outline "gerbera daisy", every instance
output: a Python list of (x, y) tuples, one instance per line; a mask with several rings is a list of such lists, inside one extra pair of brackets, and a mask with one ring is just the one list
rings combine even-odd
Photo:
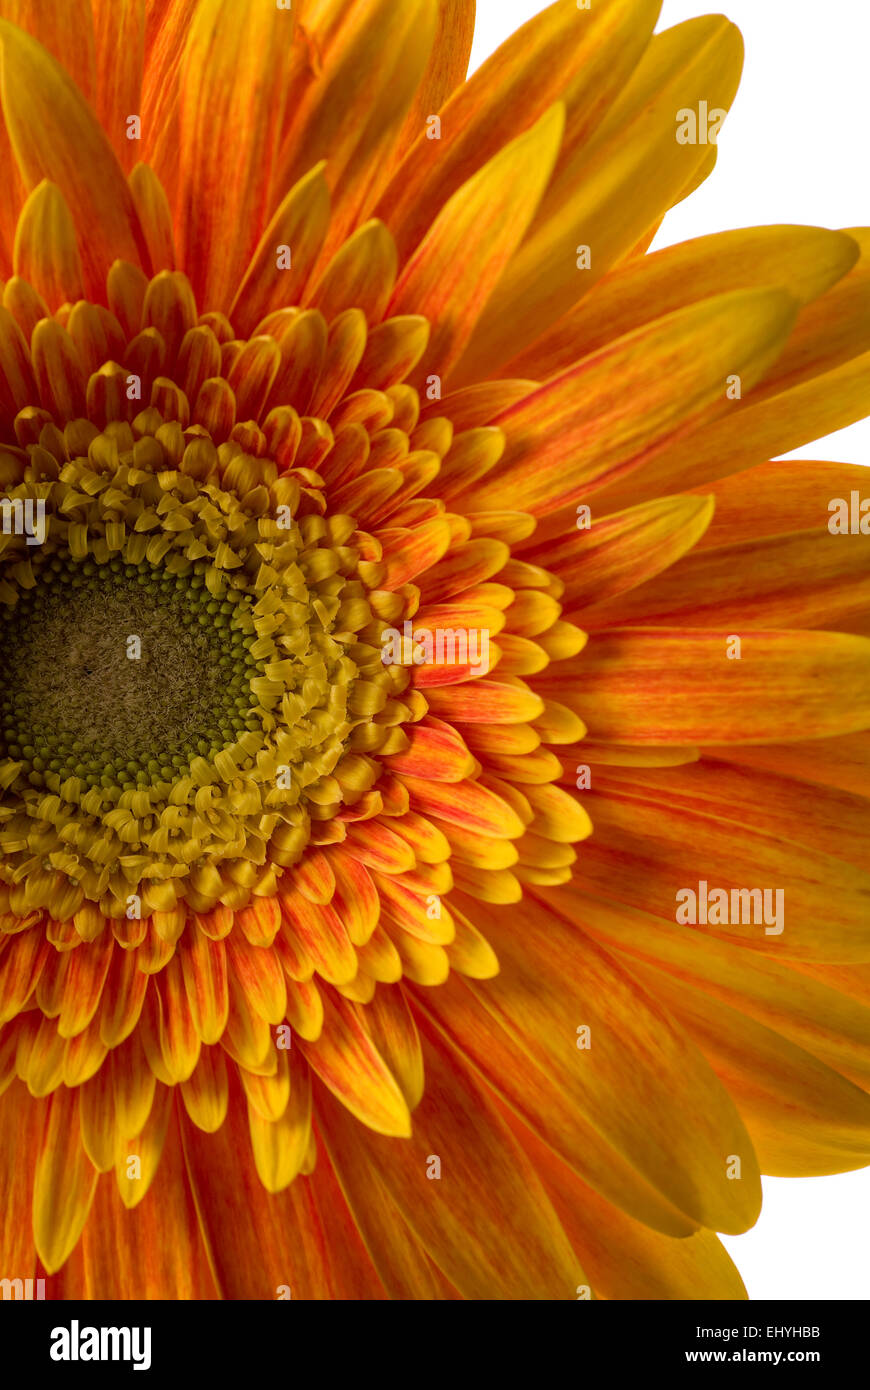
[[(644, 255), (664, 214), (712, 171), (716, 145), (677, 138), (679, 112), (728, 109), (742, 67), (741, 37), (724, 17), (703, 17), (654, 36), (659, 0), (557, 0), (464, 83), (475, 10), (470, 0), (63, 0), (2, 0), (0, 411), (3, 529), (0, 535), (0, 1087), (1, 1275), (47, 1278), (49, 1297), (740, 1298), (743, 1284), (714, 1233), (744, 1231), (759, 1214), (760, 1176), (856, 1169), (870, 1158), (870, 1014), (866, 786), (870, 708), (867, 540), (829, 529), (829, 502), (859, 491), (865, 474), (840, 464), (767, 462), (864, 414), (870, 346), (868, 233), (782, 226), (727, 233)], [(783, 922), (754, 907), (782, 891)], [(708, 912), (715, 892), (742, 910)]]

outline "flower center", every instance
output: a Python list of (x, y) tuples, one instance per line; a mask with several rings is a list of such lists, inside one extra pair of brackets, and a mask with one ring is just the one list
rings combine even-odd
[(212, 757), (257, 722), (248, 717), (251, 704), (250, 680), (261, 668), (249, 652), (254, 640), (250, 598), (236, 594), (222, 602), (210, 595), (199, 572), (176, 577), (144, 560), (134, 567), (116, 559), (101, 565), (58, 556), (34, 565), (36, 584), (22, 591), (17, 606), (0, 614), (0, 755), (28, 763), (30, 785), (43, 787), (45, 771), (82, 779), (89, 787), (118, 785), (126, 791), (178, 776), (196, 756)]
[(231, 440), (216, 446), (201, 427), (186, 432), (153, 409), (101, 431), (85, 420), (41, 428), (38, 441), (3, 459), (10, 476), (0, 530), (0, 782), (5, 804), (0, 829), (0, 882), (19, 886), (23, 910), (49, 906), (69, 918), (90, 901), (108, 918), (124, 917), (134, 894), (140, 914), (171, 912), (181, 903), (199, 914), (275, 893), (281, 872), (300, 859), (313, 832), (372, 787), (377, 770), (366, 754), (384, 744), (408, 710), (390, 701), (408, 677), (385, 669), (380, 659), (380, 622), (371, 610), (352, 516), (328, 516), (309, 469), (297, 478)]

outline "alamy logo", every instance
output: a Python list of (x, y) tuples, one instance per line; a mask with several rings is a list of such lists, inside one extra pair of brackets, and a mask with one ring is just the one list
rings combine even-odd
[(151, 1327), (140, 1328), (79, 1326), (78, 1320), (73, 1319), (69, 1327), (58, 1326), (51, 1331), (50, 1357), (56, 1361), (132, 1361), (134, 1370), (148, 1370), (151, 1366)]
[(384, 665), (452, 665), (467, 666), (476, 675), (489, 673), (489, 629), (414, 629), (411, 622), (405, 620), (402, 633), (394, 627), (383, 630), (381, 660)]
[[(45, 1279), (40, 1279), (2, 1278), (0, 1282), (0, 1297), (5, 1300), (10, 1299), (28, 1301), (45, 1299)], [(34, 1284), (37, 1288), (34, 1294)]]
[(858, 490), (852, 490), (847, 498), (834, 498), (828, 502), (828, 510), (831, 514), (828, 521), (828, 529), (831, 534), (837, 535), (850, 534), (854, 535), (859, 534), (870, 535), (870, 498), (862, 499)]
[(675, 920), (682, 925), (764, 925), (766, 935), (780, 935), (784, 928), (784, 889), (736, 889), (708, 888), (707, 880), (700, 880), (696, 889), (684, 888), (677, 891)]
[(28, 545), (40, 545), (44, 542), (47, 530), (45, 516), (45, 499), (21, 498), (0, 498), (0, 529), (5, 534), (24, 535)]

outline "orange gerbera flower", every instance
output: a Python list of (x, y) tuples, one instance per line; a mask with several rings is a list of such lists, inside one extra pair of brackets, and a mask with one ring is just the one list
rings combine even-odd
[(731, 232), (645, 256), (661, 217), (711, 171), (716, 147), (690, 139), (686, 110), (728, 108), (742, 65), (739, 33), (722, 17), (700, 18), (653, 37), (659, 0), (557, 0), (463, 84), (475, 11), (468, 0), (0, 0), (2, 59), (0, 682), (0, 1277), (46, 1276), (54, 1297), (559, 1298), (742, 1297), (742, 1283), (714, 1234), (749, 1227), (760, 1209), (759, 1172), (810, 1175), (859, 1167), (870, 1159), (870, 1019), (866, 783), (870, 718), (869, 576), (858, 468), (766, 460), (861, 417), (868, 403), (870, 236), (791, 226)]

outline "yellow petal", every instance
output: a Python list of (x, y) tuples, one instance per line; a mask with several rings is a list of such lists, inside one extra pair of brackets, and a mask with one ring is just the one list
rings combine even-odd
[[(522, 344), (534, 339), (591, 288), (674, 201), (707, 153), (704, 143), (684, 144), (677, 140), (678, 112), (697, 109), (701, 100), (712, 110), (726, 110), (737, 89), (744, 51), (739, 31), (721, 16), (709, 16), (680, 25), (654, 38), (631, 80), (591, 142), (582, 142), (559, 168), (528, 237), (497, 288), (454, 375), (454, 384), (462, 385), (488, 375)], [(578, 267), (578, 251), (589, 247), (589, 264)]]
[(48, 180), (43, 180), (33, 191), (21, 211), (17, 227), (13, 260), (15, 274), (29, 281), (53, 310), (65, 302), (74, 302), (84, 297), (82, 274), (73, 220), (60, 190)]
[(509, 376), (533, 375), (543, 380), (645, 323), (704, 298), (724, 291), (779, 285), (803, 305), (821, 295), (852, 268), (858, 256), (857, 244), (847, 234), (819, 228), (783, 225), (728, 231), (698, 238), (631, 260), (610, 273), (570, 312), (503, 369)]
[(266, 1190), (271, 1193), (279, 1192), (288, 1187), (299, 1172), (305, 1159), (311, 1131), (311, 1082), (309, 1069), (294, 1056), (291, 1049), (290, 1060), (290, 1100), (279, 1119), (267, 1120), (249, 1103), (248, 1110), (249, 1130), (257, 1173)]
[(33, 1201), (33, 1234), (39, 1256), (49, 1273), (57, 1271), (68, 1257), (79, 1238), (93, 1200), (98, 1174), (84, 1150), (80, 1136), (77, 1093), (62, 1087), (51, 1096), (41, 1151), (36, 1161)]
[(573, 0), (557, 0), (517, 31), (457, 90), (441, 113), (441, 139), (433, 140), (422, 133), (398, 168), (377, 211), (392, 228), (404, 257), (412, 252), (442, 208), (465, 182), (510, 140), (516, 139), (557, 100), (565, 100), (567, 115), (566, 148), (584, 144), (615, 94), (621, 90), (648, 41), (660, 8), (660, 0), (607, 0), (581, 12)]
[(328, 321), (349, 306), (362, 308), (370, 324), (375, 324), (382, 318), (394, 286), (398, 268), (398, 257), (392, 237), (382, 222), (373, 219), (360, 227), (336, 252), (317, 283), (304, 302), (310, 307), (319, 309)]

